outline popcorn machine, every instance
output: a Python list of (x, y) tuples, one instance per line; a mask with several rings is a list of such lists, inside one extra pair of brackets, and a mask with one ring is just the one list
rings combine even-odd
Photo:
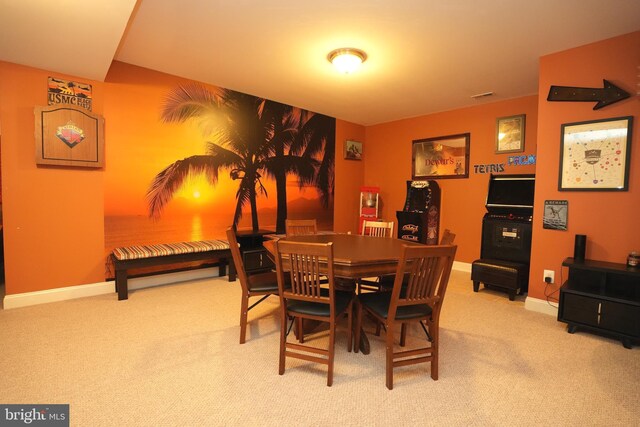
[(361, 234), (363, 222), (364, 220), (371, 221), (379, 220), (378, 213), (379, 215), (379, 197), (380, 187), (360, 187), (360, 202), (359, 221), (357, 234)]

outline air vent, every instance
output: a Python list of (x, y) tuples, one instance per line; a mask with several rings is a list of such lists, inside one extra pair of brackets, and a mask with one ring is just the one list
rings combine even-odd
[(487, 97), (494, 95), (494, 93), (492, 92), (484, 92), (486, 93), (482, 93), (476, 94), (471, 96), (471, 98), (475, 99)]

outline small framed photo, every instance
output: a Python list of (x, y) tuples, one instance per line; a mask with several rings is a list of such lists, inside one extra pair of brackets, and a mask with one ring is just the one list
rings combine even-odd
[(498, 117), (496, 125), (496, 154), (507, 153), (524, 152), (525, 132), (525, 114), (512, 116), (499, 118)]
[(560, 169), (558, 187), (558, 191), (627, 191), (630, 162), (631, 136), (633, 124), (633, 116), (622, 117), (564, 124), (561, 127), (561, 138)]
[(548, 229), (562, 230), (567, 231), (568, 206), (568, 200), (545, 200), (543, 218), (543, 228)]
[(362, 143), (356, 141), (346, 140), (344, 146), (344, 158), (348, 160), (362, 160), (363, 148)]

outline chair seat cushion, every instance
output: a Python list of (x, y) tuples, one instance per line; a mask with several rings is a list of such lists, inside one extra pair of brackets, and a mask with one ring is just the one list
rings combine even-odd
[[(295, 300), (289, 300), (287, 303), (287, 308), (288, 312), (325, 317), (330, 317), (330, 305), (326, 303), (311, 302)], [(335, 303), (336, 315), (337, 315), (345, 311), (353, 297), (353, 293), (350, 292), (335, 290)], [(328, 289), (323, 289), (322, 295), (328, 296)]]
[(248, 276), (248, 285), (249, 291), (254, 292), (272, 292), (277, 293), (278, 289), (277, 276), (275, 272), (262, 272), (264, 273), (253, 274)]
[[(360, 294), (358, 297), (361, 304), (377, 315), (386, 319), (388, 316), (388, 312), (391, 300), (392, 292), (375, 292), (371, 293)], [(433, 308), (426, 304), (415, 304), (417, 305), (402, 306), (398, 306), (395, 318), (399, 320), (405, 320), (430, 316)]]

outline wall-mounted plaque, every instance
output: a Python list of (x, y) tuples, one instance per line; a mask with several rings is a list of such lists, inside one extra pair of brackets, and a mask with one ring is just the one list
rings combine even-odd
[(35, 129), (36, 153), (36, 164), (100, 168), (104, 166), (104, 118), (79, 107), (56, 105), (55, 106), (43, 107), (37, 106), (34, 111), (36, 124)]
[(562, 230), (567, 231), (568, 207), (568, 200), (545, 200), (543, 218), (543, 228), (548, 229)]
[(69, 104), (85, 108), (90, 111), (92, 110), (92, 86), (89, 84), (61, 79), (53, 77), (48, 77), (48, 105), (63, 104)]

